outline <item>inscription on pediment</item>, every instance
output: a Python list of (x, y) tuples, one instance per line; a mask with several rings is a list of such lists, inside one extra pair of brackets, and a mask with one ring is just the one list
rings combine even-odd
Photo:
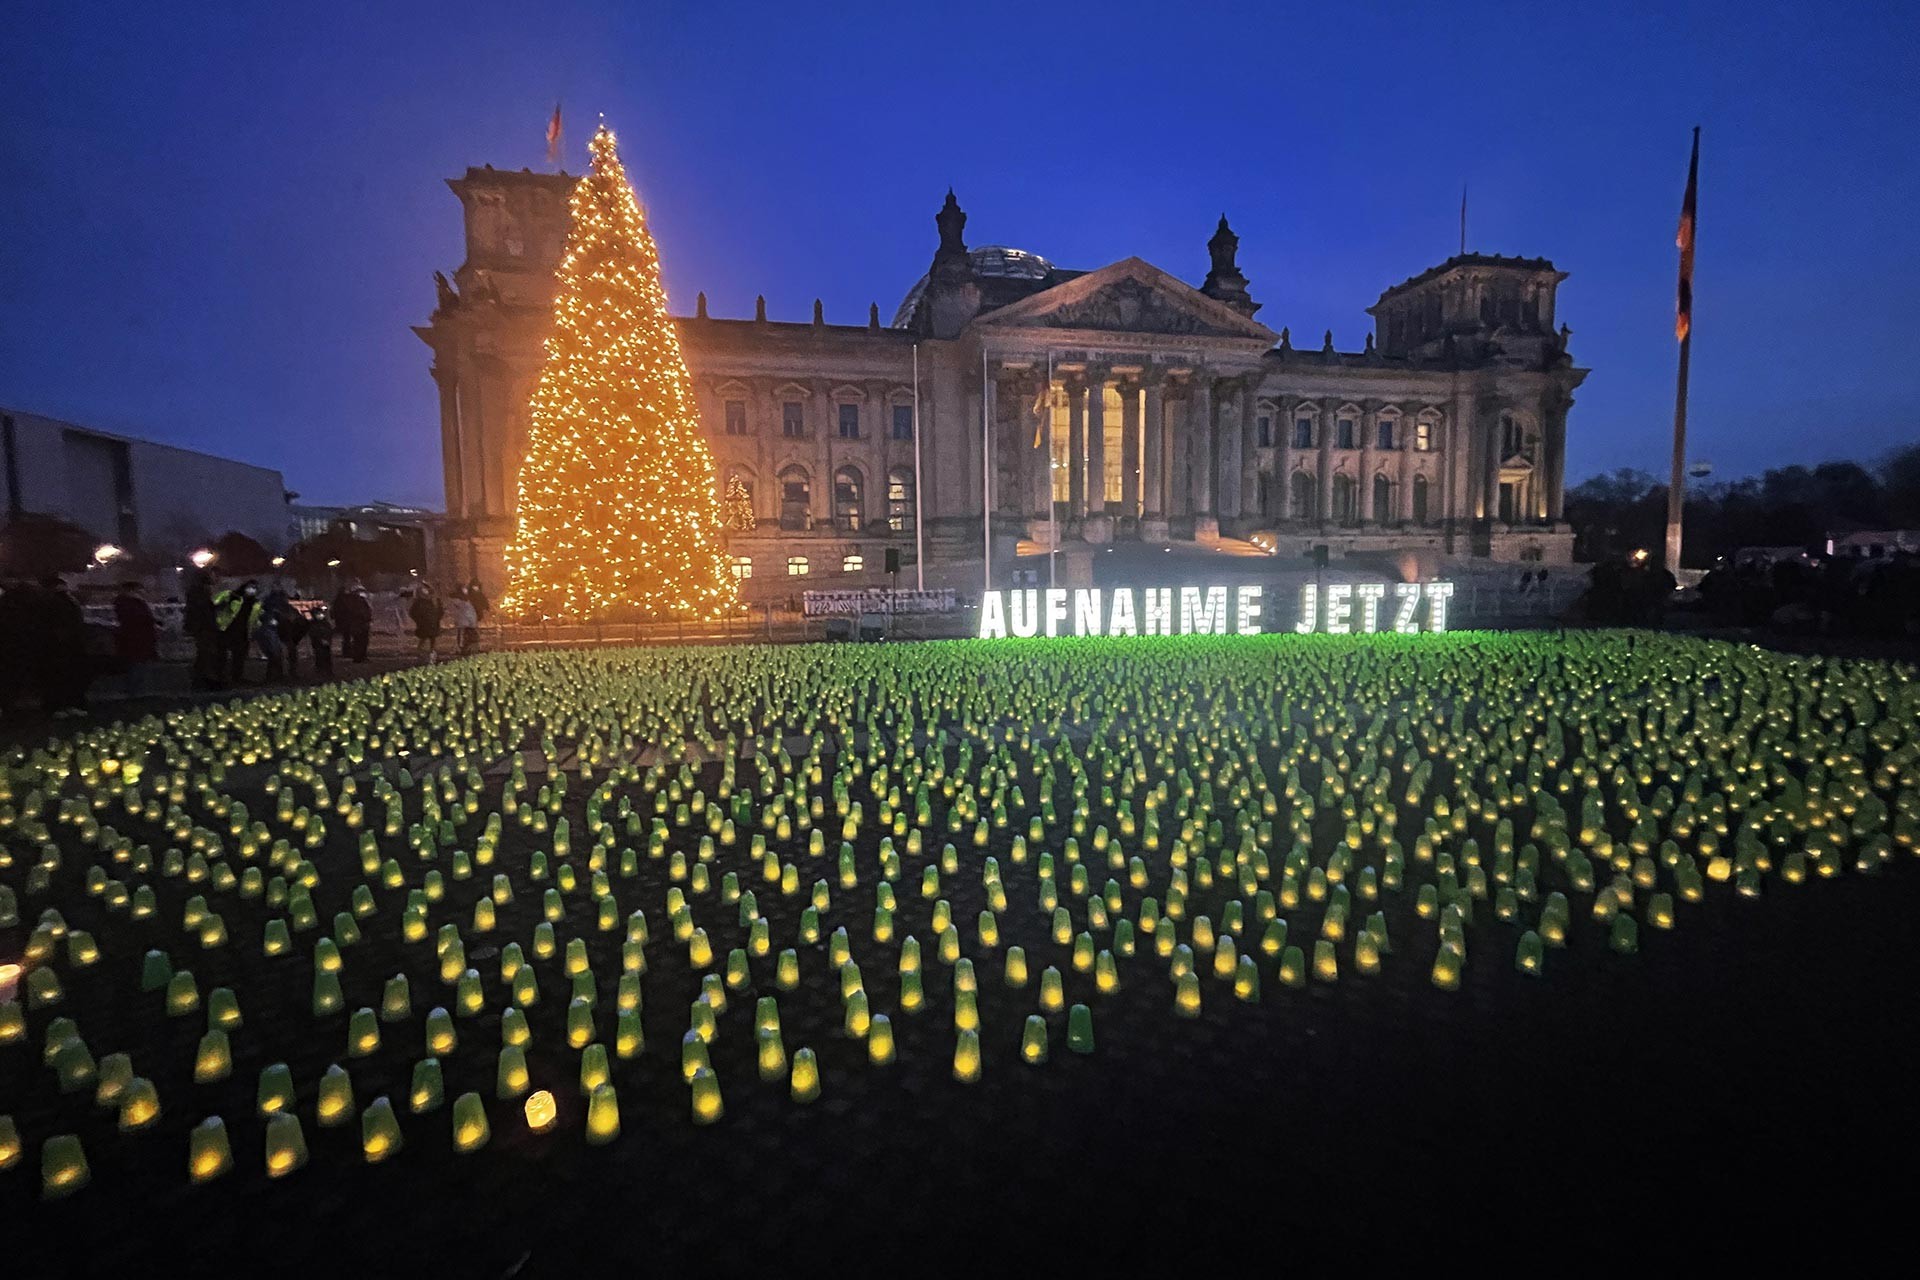
[(1146, 282), (1125, 278), (1086, 297), (1033, 317), (1030, 322), (1041, 326), (1161, 334), (1238, 337), (1244, 334), (1211, 322), (1178, 305), (1173, 299)]

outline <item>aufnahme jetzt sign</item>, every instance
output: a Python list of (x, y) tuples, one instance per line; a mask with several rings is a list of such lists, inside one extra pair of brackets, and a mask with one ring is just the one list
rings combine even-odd
[[(1059, 588), (988, 591), (981, 600), (979, 638), (1098, 636), (1250, 635), (1263, 633), (1263, 586), (1152, 588)], [(1446, 631), (1447, 603), (1455, 591), (1451, 581), (1420, 583), (1359, 582), (1301, 586), (1294, 630), (1302, 633), (1369, 634), (1389, 630), (1401, 634)]]

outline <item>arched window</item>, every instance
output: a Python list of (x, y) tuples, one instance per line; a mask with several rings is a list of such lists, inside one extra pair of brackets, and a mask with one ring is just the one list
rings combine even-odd
[(1413, 479), (1412, 498), (1412, 518), (1415, 524), (1424, 525), (1428, 523), (1429, 513), (1429, 482), (1426, 476), (1418, 475)]
[(1501, 459), (1512, 457), (1523, 453), (1525, 447), (1524, 430), (1522, 425), (1512, 414), (1503, 414), (1501, 418), (1502, 439), (1501, 452)]
[(1333, 477), (1332, 490), (1332, 517), (1338, 524), (1352, 524), (1357, 522), (1356, 485), (1352, 478), (1343, 474), (1337, 474)]
[(1317, 503), (1317, 482), (1313, 476), (1304, 471), (1295, 471), (1290, 482), (1290, 515), (1293, 520), (1312, 522), (1318, 520)]
[(781, 491), (780, 525), (785, 530), (803, 531), (812, 528), (810, 476), (804, 467), (794, 465), (783, 469), (779, 476)]
[(864, 482), (860, 472), (852, 466), (843, 466), (836, 471), (834, 479), (834, 515), (836, 527), (846, 532), (859, 532), (864, 525)]
[(1374, 477), (1372, 492), (1372, 512), (1374, 521), (1382, 523), (1392, 523), (1394, 516), (1392, 503), (1393, 493), (1392, 483), (1385, 474), (1378, 474)]
[(913, 471), (909, 468), (896, 466), (888, 471), (886, 496), (888, 526), (890, 531), (897, 533), (907, 532), (913, 527), (915, 519), (915, 492)]

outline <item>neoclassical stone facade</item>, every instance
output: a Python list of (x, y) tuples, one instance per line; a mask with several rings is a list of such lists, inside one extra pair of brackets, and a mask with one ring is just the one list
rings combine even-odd
[[(797, 589), (882, 584), (886, 550), (898, 550), (910, 586), (922, 551), (927, 585), (1003, 584), (1040, 562), (1086, 566), (1091, 552), (1126, 542), (1299, 557), (1324, 544), (1333, 558), (1414, 553), (1424, 561), (1568, 561), (1572, 542), (1562, 516), (1567, 412), (1586, 371), (1574, 366), (1554, 314), (1560, 273), (1546, 260), (1463, 254), (1387, 290), (1369, 310), (1376, 327), (1360, 352), (1294, 347), (1288, 331), (1267, 328), (1235, 262), (1238, 240), (1223, 217), (1208, 246), (1212, 267), (1198, 289), (1135, 257), (1083, 273), (1013, 248), (966, 248), (964, 214), (949, 192), (931, 266), (884, 328), (876, 306), (861, 325), (785, 321), (709, 317), (704, 294), (680, 333), (724, 487), (736, 477), (750, 495), (754, 525), (729, 536), (749, 596), (787, 595)], [(419, 335), (434, 351), (447, 499), (446, 574), (498, 584), (565, 226), (570, 176), (480, 169), (449, 182), (465, 208), (467, 254)]]

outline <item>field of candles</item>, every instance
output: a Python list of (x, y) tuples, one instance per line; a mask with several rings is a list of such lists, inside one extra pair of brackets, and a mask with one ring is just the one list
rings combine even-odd
[(1617, 1193), (1625, 1204), (1659, 1189), (1761, 1208), (1773, 1195), (1726, 1184), (1780, 1158), (1811, 1183), (1913, 1133), (1901, 1063), (1920, 843), (1920, 692), (1912, 668), (1633, 633), (1499, 635), (1460, 633), (627, 650), (489, 655), (355, 683), (189, 708), (13, 750), (0, 769), (0, 1219), (29, 1270), (182, 1261), (488, 1274), (630, 1260), (777, 1268), (767, 1249), (967, 1250), (981, 1231), (1002, 1266), (1044, 1234), (1052, 1257), (1182, 1256), (1213, 1234), (1304, 1218), (1525, 1225)]

